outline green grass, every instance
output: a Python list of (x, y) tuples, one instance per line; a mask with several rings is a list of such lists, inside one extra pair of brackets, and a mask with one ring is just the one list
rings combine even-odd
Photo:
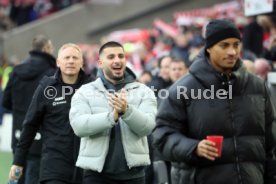
[(12, 158), (12, 153), (10, 152), (1, 152), (0, 150), (0, 184), (6, 184), (8, 181), (8, 174), (11, 166)]

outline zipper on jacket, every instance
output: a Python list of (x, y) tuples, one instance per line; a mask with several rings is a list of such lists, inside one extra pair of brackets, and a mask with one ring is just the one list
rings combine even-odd
[[(103, 162), (102, 168), (99, 170), (98, 171), (98, 172), (102, 172), (103, 168), (105, 164), (107, 155), (109, 151), (109, 146), (111, 133), (111, 129), (110, 129), (108, 130), (107, 131), (107, 141), (106, 145), (104, 149), (106, 149), (106, 152), (104, 153)], [(105, 93), (103, 94), (106, 100), (107, 105), (108, 103), (108, 100), (106, 95), (108, 92), (106, 91), (102, 93)], [(113, 109), (108, 105), (109, 112), (112, 116)], [(101, 92), (100, 90), (99, 92)]]
[[(235, 128), (236, 128), (235, 126), (233, 114), (233, 105), (232, 100), (228, 99), (230, 107), (231, 121), (232, 126), (233, 130), (234, 146), (236, 157), (236, 166), (238, 173), (239, 183), (242, 184), (243, 184), (243, 180), (242, 179), (240, 166), (239, 162), (240, 164), (237, 148), (237, 140), (235, 134)], [(231, 85), (230, 81), (228, 81), (229, 86)], [(229, 93), (229, 89), (228, 87), (228, 91)]]
[[(125, 141), (126, 139), (124, 133), (122, 132), (124, 132), (123, 128), (125, 127), (120, 126), (121, 132), (122, 141), (123, 149), (125, 155), (125, 159), (127, 163), (128, 168), (131, 169), (132, 167), (130, 163), (129, 162), (128, 158), (128, 154), (126, 150), (127, 150), (125, 144), (126, 144)], [(121, 121), (121, 118), (119, 120), (121, 124), (122, 119)]]

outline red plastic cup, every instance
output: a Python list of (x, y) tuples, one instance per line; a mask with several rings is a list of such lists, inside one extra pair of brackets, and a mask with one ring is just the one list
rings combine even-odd
[(211, 141), (215, 143), (215, 147), (217, 148), (218, 152), (218, 157), (221, 157), (222, 147), (224, 137), (223, 136), (215, 135), (209, 135), (211, 136), (207, 136), (207, 140)]

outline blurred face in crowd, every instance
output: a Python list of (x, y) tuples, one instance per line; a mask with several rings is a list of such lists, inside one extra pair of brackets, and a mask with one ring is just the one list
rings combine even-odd
[(258, 60), (257, 58), (254, 62), (255, 72), (255, 74), (264, 80), (268, 79), (267, 78), (268, 71), (269, 72), (271, 71), (271, 67), (269, 63), (266, 59), (260, 58)]
[(79, 72), (83, 65), (83, 60), (82, 53), (80, 49), (77, 45), (72, 44), (69, 44), (62, 46), (58, 53), (57, 66), (60, 68), (62, 75), (69, 76), (74, 76), (78, 75)]
[(159, 72), (160, 77), (167, 81), (170, 80), (169, 71), (171, 69), (169, 69), (171, 61), (171, 57), (167, 56), (169, 57), (164, 57), (161, 62), (160, 67), (160, 74)]
[(253, 61), (245, 59), (241, 60), (243, 61), (243, 64), (246, 69), (249, 73), (255, 74), (256, 73), (255, 68)]
[(268, 15), (258, 15), (256, 21), (257, 19), (257, 22), (263, 29), (268, 30), (272, 25), (271, 21)]
[(211, 47), (207, 49), (207, 51), (209, 54), (209, 58), (212, 65), (217, 71), (225, 73), (230, 73), (232, 72), (232, 68), (234, 67), (236, 63), (239, 58), (241, 50), (241, 43), (239, 39), (235, 38), (227, 38), (229, 39), (225, 39), (217, 43)]
[(180, 61), (176, 62), (172, 61), (170, 65), (170, 78), (172, 82), (175, 82), (176, 81), (183, 76), (188, 72), (188, 70), (183, 61)]
[(148, 83), (152, 80), (152, 76), (148, 73), (143, 73), (139, 78), (139, 82), (144, 83), (142, 84), (147, 84)]
[(181, 34), (177, 35), (177, 36), (175, 40), (176, 45), (177, 45), (182, 48), (183, 48), (187, 47), (190, 39), (188, 34)]
[(107, 80), (111, 81), (112, 83), (116, 83), (124, 79), (124, 74), (126, 67), (126, 57), (124, 51), (122, 47), (106, 47), (102, 52), (100, 56), (99, 65), (100, 68), (102, 69), (105, 76)]

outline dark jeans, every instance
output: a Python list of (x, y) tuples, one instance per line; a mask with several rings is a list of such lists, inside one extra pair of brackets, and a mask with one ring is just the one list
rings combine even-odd
[(107, 178), (102, 176), (101, 173), (93, 173), (92, 175), (90, 171), (89, 174), (86, 172), (84, 172), (83, 184), (145, 184), (145, 179), (144, 177), (132, 179), (126, 180), (116, 180)]

